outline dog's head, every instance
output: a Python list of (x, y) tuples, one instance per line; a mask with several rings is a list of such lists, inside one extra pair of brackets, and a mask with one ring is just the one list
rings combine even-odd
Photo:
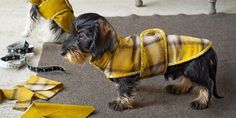
[(93, 13), (89, 13), (78, 16), (73, 25), (72, 32), (71, 36), (64, 42), (61, 51), (61, 55), (65, 57), (69, 62), (74, 63), (84, 63), (86, 59), (90, 56), (92, 56), (92, 60), (95, 60), (99, 58), (104, 52), (109, 51), (113, 51), (116, 46), (116, 43), (117, 35), (115, 31), (108, 21), (103, 17), (97, 14)]

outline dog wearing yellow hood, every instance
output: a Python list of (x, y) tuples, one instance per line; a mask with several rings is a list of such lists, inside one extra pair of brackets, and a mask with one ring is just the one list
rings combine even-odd
[(74, 16), (72, 7), (69, 2), (68, 0), (26, 0), (29, 4), (29, 11), (27, 17), (27, 19), (24, 32), (22, 34), (23, 37), (29, 37), (32, 33), (33, 30), (40, 24), (43, 28), (43, 32), (41, 32), (43, 36), (44, 42), (58, 42), (62, 43), (64, 41), (69, 37), (73, 21), (75, 20), (75, 16)]
[(70, 63), (84, 63), (89, 56), (90, 58), (90, 63), (104, 73), (109, 80), (116, 83), (119, 95), (117, 98), (108, 104), (110, 108), (119, 111), (133, 108), (134, 104), (134, 91), (136, 90), (137, 82), (145, 78), (157, 75), (163, 75), (167, 79), (181, 79), (180, 83), (166, 86), (166, 92), (173, 94), (184, 94), (190, 91), (193, 86), (193, 82), (200, 86), (199, 95), (191, 104), (191, 108), (200, 110), (208, 108), (212, 94), (217, 98), (223, 98), (217, 94), (216, 83), (217, 55), (212, 48), (212, 44), (210, 40), (205, 39), (179, 35), (167, 35), (163, 30), (156, 28), (144, 30), (140, 35), (133, 35), (125, 37), (123, 36), (118, 36), (116, 32), (109, 22), (103, 17), (95, 13), (89, 13), (78, 16), (73, 26), (72, 33), (70, 37), (63, 44), (61, 51), (61, 55), (65, 57)]

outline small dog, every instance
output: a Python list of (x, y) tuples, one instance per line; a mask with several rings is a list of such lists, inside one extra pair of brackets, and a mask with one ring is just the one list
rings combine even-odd
[[(184, 36), (169, 35), (165, 35), (162, 30), (154, 29), (142, 31), (144, 32), (140, 34), (141, 41), (138, 36), (133, 36), (127, 37), (117, 36), (116, 32), (109, 22), (103, 17), (94, 13), (87, 13), (77, 17), (76, 21), (74, 22), (71, 36), (62, 44), (61, 55), (65, 57), (70, 63), (84, 63), (88, 57), (91, 57), (90, 63), (96, 66), (106, 74), (107, 78), (116, 83), (119, 94), (119, 97), (115, 100), (109, 103), (109, 107), (115, 110), (119, 111), (133, 108), (134, 100), (134, 94), (138, 81), (143, 78), (163, 74), (166, 79), (170, 78), (174, 80), (177, 79), (182, 79), (181, 83), (174, 85), (169, 85), (166, 87), (166, 91), (172, 94), (183, 94), (189, 92), (195, 83), (200, 86), (199, 96), (191, 103), (191, 108), (200, 110), (208, 108), (212, 94), (217, 98), (223, 98), (217, 94), (216, 81), (217, 57), (215, 52), (211, 47), (211, 42), (205, 39), (202, 39)], [(184, 57), (183, 52), (189, 53), (193, 53), (190, 47), (195, 47), (197, 49), (202, 48), (203, 51), (193, 56), (195, 57), (190, 59)], [(185, 58), (185, 62), (181, 63), (174, 63), (173, 59), (178, 59), (180, 55)], [(180, 48), (172, 49), (174, 47), (186, 47), (188, 50), (184, 50), (180, 53)], [(146, 50), (155, 50), (153, 51), (146, 52)], [(188, 40), (192, 40), (189, 43)], [(170, 59), (166, 59), (167, 56)], [(177, 55), (179, 56), (172, 56)], [(178, 58), (171, 58), (176, 57)]]
[(72, 25), (72, 23), (75, 19), (75, 17), (73, 14), (73, 10), (68, 0), (27, 0), (29, 4), (29, 11), (27, 17), (27, 21), (26, 23), (24, 32), (22, 34), (23, 37), (29, 37), (38, 24), (42, 25), (43, 29), (43, 33), (44, 37), (43, 36), (44, 42), (58, 42), (62, 43), (63, 42), (69, 37)]

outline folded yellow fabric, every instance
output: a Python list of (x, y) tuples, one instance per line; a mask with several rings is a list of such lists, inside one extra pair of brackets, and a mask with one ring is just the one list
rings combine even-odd
[(84, 106), (76, 105), (62, 104), (44, 103), (32, 103), (32, 104), (28, 110), (20, 117), (23, 118), (85, 118), (95, 110), (95, 108), (91, 106)]
[(60, 82), (58, 82), (41, 77), (33, 75), (31, 75), (29, 79), (24, 83), (21, 85), (16, 86), (14, 89), (0, 89), (0, 100), (4, 98), (6, 98), (12, 100), (17, 100), (15, 105), (14, 105), (13, 109), (20, 110), (26, 110), (30, 105), (32, 101), (32, 98), (37, 98), (46, 100), (50, 98), (63, 88), (63, 84)]
[(69, 2), (68, 0), (26, 0), (29, 2), (33, 4), (34, 4), (38, 5), (39, 11), (42, 16), (46, 19), (51, 19), (55, 21), (63, 30), (69, 32), (71, 30), (72, 24), (75, 19), (75, 16), (74, 16), (72, 7)]
[(107, 78), (117, 78), (134, 75), (138, 74), (143, 77), (148, 77), (154, 75), (161, 74), (165, 74), (167, 67), (183, 63), (189, 61), (198, 57), (204, 54), (210, 48), (212, 44), (209, 40), (205, 39), (198, 38), (186, 36), (176, 35), (166, 35), (164, 31), (160, 29), (148, 29), (141, 32), (140, 36), (134, 35), (126, 37), (121, 37), (123, 36), (118, 37), (118, 46), (113, 53), (107, 52), (98, 59), (94, 61), (89, 62), (94, 65), (104, 72)]

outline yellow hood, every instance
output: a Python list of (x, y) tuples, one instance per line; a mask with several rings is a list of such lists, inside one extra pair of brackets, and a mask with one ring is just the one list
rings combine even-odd
[(209, 40), (185, 36), (170, 35), (166, 36), (165, 31), (158, 29), (147, 29), (140, 34), (140, 36), (134, 35), (126, 37), (119, 36), (118, 41), (118, 46), (116, 50), (112, 53), (106, 52), (100, 59), (89, 62), (94, 65), (104, 72), (107, 78), (117, 78), (139, 74), (142, 77), (149, 77), (153, 75), (165, 74), (167, 67), (183, 63), (189, 61), (198, 57), (205, 53), (211, 47), (211, 43)]
[(46, 19), (51, 19), (55, 21), (63, 30), (67, 32), (71, 31), (72, 24), (75, 19), (75, 16), (73, 14), (73, 10), (68, 0), (26, 0), (29, 2), (33, 4), (34, 4), (38, 5), (39, 11), (42, 16)]

